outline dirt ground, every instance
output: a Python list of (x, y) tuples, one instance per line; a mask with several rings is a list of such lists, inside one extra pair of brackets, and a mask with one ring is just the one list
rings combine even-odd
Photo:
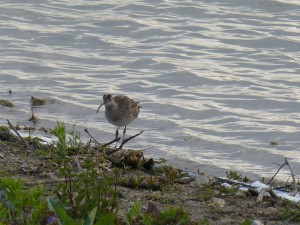
[[(253, 193), (238, 191), (223, 187), (215, 178), (201, 174), (207, 181), (199, 183), (196, 178), (184, 177), (168, 182), (163, 188), (156, 191), (151, 190), (140, 187), (124, 187), (124, 185), (119, 185), (116, 189), (120, 192), (119, 207), (119, 211), (120, 217), (124, 217), (125, 212), (138, 200), (142, 201), (146, 207), (151, 201), (160, 211), (169, 206), (182, 206), (188, 213), (195, 224), (210, 224), (214, 225), (225, 224), (241, 224), (247, 219), (251, 220), (256, 219), (265, 224), (271, 225), (276, 224), (298, 224), (283, 220), (281, 216), (287, 207), (285, 203), (276, 201), (268, 197), (264, 198), (262, 202), (257, 202), (257, 197)], [(4, 132), (0, 132), (0, 177), (8, 176), (23, 180), (26, 185), (31, 186), (41, 182), (48, 194), (51, 192), (53, 185), (58, 179), (58, 165), (51, 161), (51, 157), (40, 151), (46, 151), (37, 146), (33, 143), (29, 143), (29, 147), (25, 148), (23, 143), (17, 138)], [(97, 149), (91, 148), (86, 151), (78, 154), (79, 163), (87, 156), (96, 161), (102, 154)], [(112, 163), (107, 160), (99, 164), (97, 169), (107, 174), (112, 173)], [(121, 176), (151, 176), (150, 173), (137, 169), (131, 169)], [(291, 203), (288, 207), (294, 207)]]

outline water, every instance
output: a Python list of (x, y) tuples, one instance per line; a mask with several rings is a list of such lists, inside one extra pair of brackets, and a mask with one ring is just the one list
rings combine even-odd
[[(105, 121), (104, 112), (95, 113), (104, 93), (125, 94), (140, 102), (142, 106), (140, 117), (127, 128), (128, 135), (144, 130), (143, 134), (126, 146), (144, 150), (145, 156), (164, 157), (176, 166), (193, 171), (197, 169), (214, 174), (224, 174), (224, 170), (234, 169), (266, 176), (272, 176), (279, 167), (273, 163), (282, 163), (286, 156), (293, 165), (296, 175), (300, 170), (300, 39), (300, 5), (298, 1), (288, 0), (283, 1), (267, 0), (242, 1), (238, 0), (206, 1), (186, 0), (143, 1), (49, 0), (32, 0), (25, 3), (20, 0), (1, 1), (0, 10), (0, 46), (1, 64), (0, 98), (10, 99), (17, 106), (12, 109), (0, 107), (1, 124), (6, 124), (6, 119), (10, 119), (12, 123), (29, 124), (30, 111), (29, 100), (32, 95), (52, 99), (51, 103), (37, 110), (38, 128), (42, 126), (53, 127), (57, 121), (64, 121), (70, 128), (74, 123), (84, 139), (83, 129), (87, 128), (101, 143), (114, 138), (115, 127)], [(8, 87), (13, 91), (10, 97), (7, 92)], [(269, 145), (274, 139), (279, 145)], [(282, 176), (288, 175), (290, 171), (283, 171)]]

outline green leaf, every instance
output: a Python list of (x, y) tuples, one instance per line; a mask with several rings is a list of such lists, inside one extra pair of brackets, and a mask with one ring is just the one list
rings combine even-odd
[(245, 221), (240, 224), (243, 225), (251, 225), (252, 223), (252, 221), (248, 219), (245, 220)]
[(48, 206), (51, 211), (53, 211), (58, 218), (58, 221), (59, 225), (74, 225), (76, 224), (74, 220), (69, 217), (62, 205), (61, 205), (54, 200), (52, 199), (47, 198)]
[(129, 210), (126, 214), (126, 217), (129, 224), (133, 223), (133, 220), (141, 216), (141, 211), (142, 203), (139, 201), (137, 201)]
[(93, 225), (94, 221), (97, 211), (98, 207), (95, 207), (89, 214), (84, 223), (84, 225)]
[(111, 213), (106, 213), (108, 214), (101, 215), (100, 219), (97, 221), (95, 225), (111, 225), (115, 224), (115, 214)]

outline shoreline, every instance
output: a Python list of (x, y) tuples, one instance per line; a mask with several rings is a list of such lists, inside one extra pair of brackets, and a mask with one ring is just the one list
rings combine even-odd
[[(131, 207), (134, 207), (137, 202), (141, 202), (142, 206), (146, 208), (152, 204), (161, 212), (169, 207), (182, 207), (189, 217), (191, 222), (185, 224), (211, 224), (215, 225), (224, 224), (240, 224), (247, 221), (251, 221), (255, 218), (263, 222), (268, 222), (268, 224), (279, 224), (286, 223), (287, 219), (283, 217), (283, 213), (287, 210), (293, 210), (298, 208), (297, 204), (291, 203), (289, 207), (269, 197), (263, 198), (262, 202), (258, 203), (254, 193), (238, 191), (235, 187), (229, 188), (224, 187), (214, 176), (210, 176), (204, 172), (205, 164), (201, 167), (197, 166), (199, 169), (201, 179), (191, 179), (187, 176), (179, 177), (180, 172), (175, 168), (168, 166), (173, 163), (168, 161), (157, 167), (161, 167), (160, 172), (143, 171), (139, 167), (135, 169), (129, 167), (125, 171), (122, 167), (116, 170), (122, 172), (118, 180), (123, 182), (118, 182), (116, 188), (121, 196), (118, 202), (118, 216), (124, 223), (127, 214)], [(0, 165), (2, 177), (8, 176), (17, 179), (22, 179), (26, 187), (36, 186), (40, 181), (47, 196), (53, 196), (52, 189), (61, 182), (59, 176), (60, 163), (53, 161), (55, 157), (53, 148), (45, 149), (37, 144), (35, 139), (27, 140), (30, 147), (26, 149), (20, 139), (7, 133), (3, 133), (4, 127), (0, 133)], [(106, 161), (102, 152), (103, 148), (88, 148), (84, 146), (78, 155), (78, 163), (83, 166), (86, 159), (90, 159), (96, 163), (94, 167), (100, 176), (115, 176), (113, 172), (117, 169), (110, 161)], [(141, 151), (123, 149), (121, 152), (132, 151), (133, 153)], [(290, 221), (289, 220), (287, 224), (298, 224)], [(234, 174), (238, 177), (244, 177), (240, 174)], [(218, 168), (213, 168), (217, 171), (222, 171)], [(153, 184), (154, 186), (149, 188), (149, 184)], [(182, 164), (188, 163), (184, 160)]]

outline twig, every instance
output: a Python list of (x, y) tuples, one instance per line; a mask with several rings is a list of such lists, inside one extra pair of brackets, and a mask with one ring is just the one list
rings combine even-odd
[(105, 144), (102, 145), (105, 147), (115, 142), (118, 142), (121, 138), (122, 137), (117, 137), (119, 138), (116, 138), (113, 140)]
[(141, 131), (135, 135), (131, 136), (132, 137), (127, 138), (124, 140), (123, 141), (119, 148), (117, 149), (122, 149), (123, 145), (132, 139), (138, 136), (143, 133), (143, 130)]
[[(88, 131), (89, 130), (85, 129), (84, 130), (95, 143), (100, 146), (101, 144), (98, 142), (97, 141)], [(105, 147), (115, 142), (118, 142), (119, 141), (121, 137), (117, 137), (119, 138), (116, 138), (113, 140), (107, 143), (102, 145), (104, 147)]]
[(296, 190), (296, 185), (295, 176), (291, 165), (287, 159), (287, 157), (285, 157), (285, 162), (281, 165), (280, 166), (276, 173), (274, 175), (270, 180), (268, 183), (268, 185), (271, 183), (280, 170), (286, 165), (289, 167), (291, 174), (292, 180), (293, 178), (292, 187), (292, 192)]
[(291, 165), (287, 159), (287, 157), (285, 157), (285, 164), (289, 167), (293, 181), (292, 186), (292, 191), (295, 191), (296, 189), (296, 187), (295, 176)]
[[(122, 143), (119, 148), (114, 149), (110, 151), (106, 151), (106, 154), (112, 154), (122, 149), (123, 145), (129, 141), (130, 140), (138, 136), (142, 133), (144, 132), (142, 131), (138, 133), (137, 134), (125, 139)], [(119, 137), (114, 140), (110, 142), (110, 144), (114, 142), (119, 140), (121, 138)], [(106, 145), (105, 143), (105, 146), (109, 144), (108, 142)]]
[(97, 141), (88, 131), (89, 130), (85, 129), (84, 130), (89, 136), (89, 137), (93, 139), (93, 142), (94, 140), (96, 144), (99, 145), (101, 144), (98, 142)]
[(273, 176), (268, 183), (268, 185), (272, 182), (275, 177), (284, 166), (285, 164), (286, 166), (285, 162), (284, 164), (280, 165), (279, 169), (277, 171)]
[(27, 143), (19, 133), (13, 126), (7, 118), (8, 125), (10, 126), (10, 127), (17, 135), (24, 143), (27, 148), (28, 146), (28, 144)]

